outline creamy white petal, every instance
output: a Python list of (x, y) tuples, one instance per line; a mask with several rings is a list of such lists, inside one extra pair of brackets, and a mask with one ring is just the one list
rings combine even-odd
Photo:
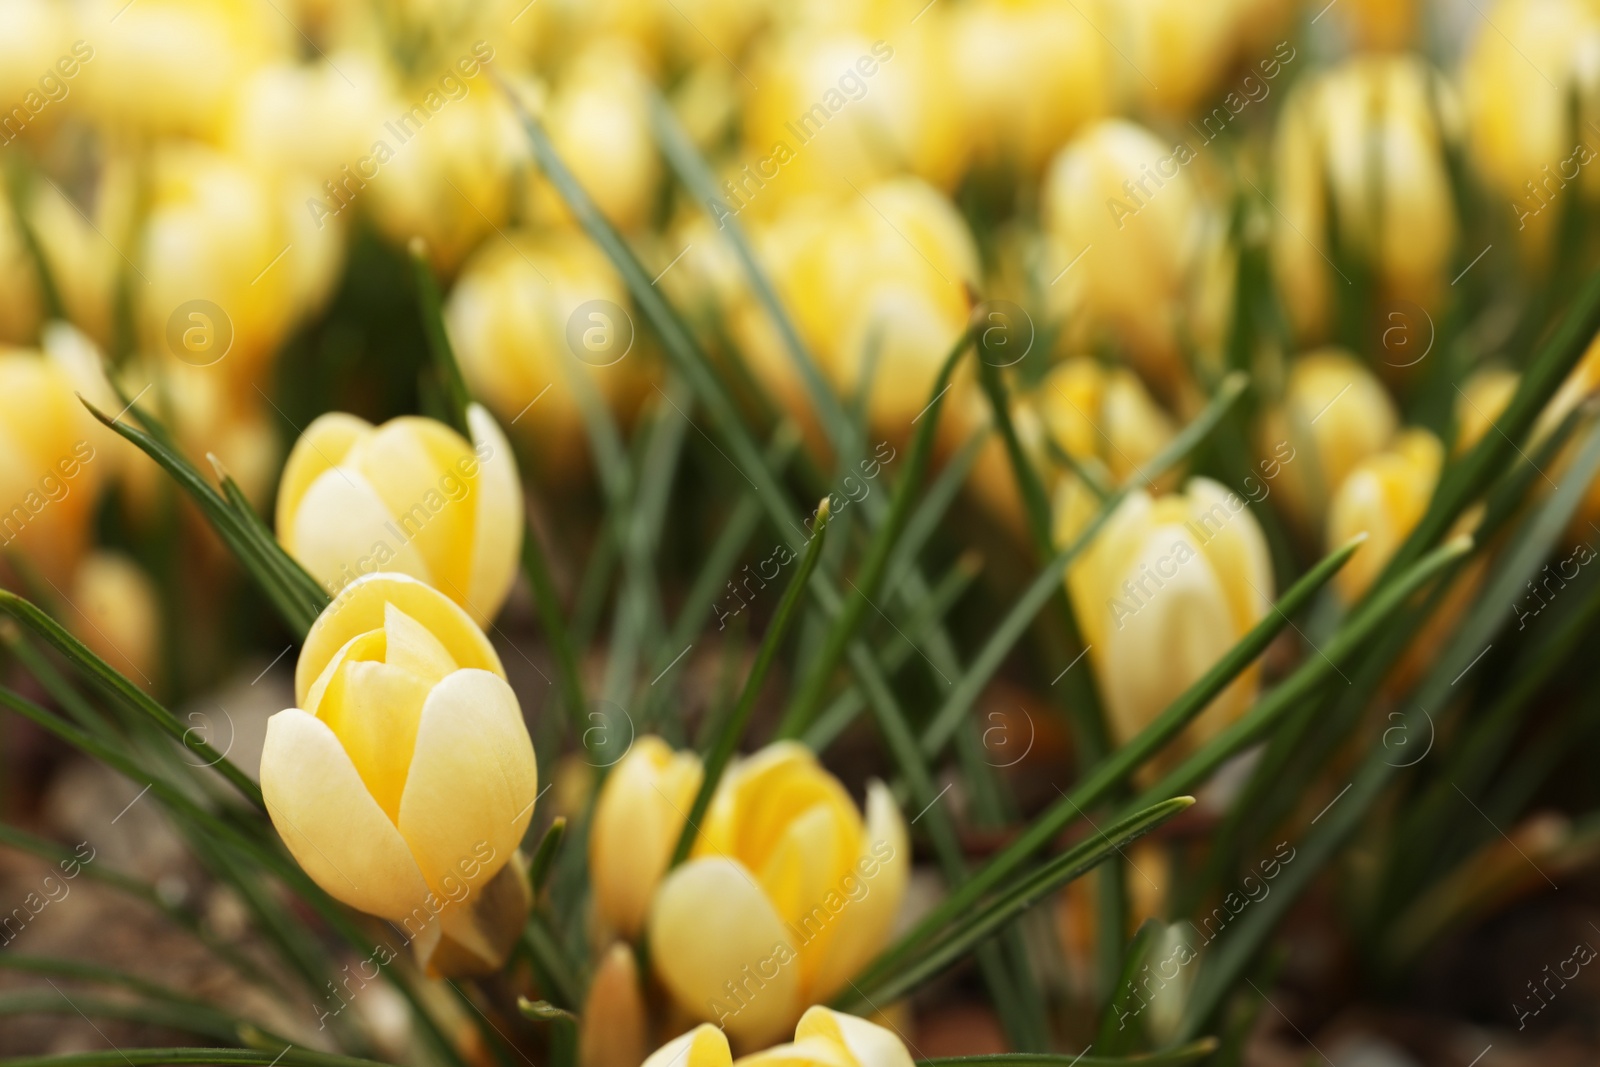
[(431, 887), (449, 896), (447, 878), (459, 879), (474, 889), (495, 875), (519, 845), (530, 820), (537, 791), (537, 770), (533, 749), (516, 697), (504, 679), (485, 670), (459, 670), (435, 686), (426, 699), (417, 732), (415, 752), (400, 804), (398, 826)]
[(768, 1042), (783, 1034), (799, 1013), (799, 970), (790, 934), (747, 870), (730, 860), (716, 857), (693, 860), (674, 870), (657, 891), (649, 922), (651, 958), (658, 974), (680, 1006), (694, 1017), (715, 1019), (739, 1040), (753, 1044)]
[(731, 1067), (732, 1058), (728, 1040), (722, 1030), (708, 1023), (704, 1023), (673, 1039), (645, 1059), (642, 1067)]
[(287, 551), (326, 588), (336, 591), (353, 576), (380, 569), (409, 575), (423, 581), (431, 581), (431, 572), (416, 547), (395, 534), (391, 514), (369, 482), (353, 468), (335, 467), (325, 470), (309, 486), (290, 517), (287, 527), (278, 530)]
[(269, 718), (259, 777), (271, 819), (292, 855), (306, 873), (333, 897), (363, 912), (398, 921), (426, 901), (429, 889), (404, 839), (365, 788), (352, 762), (327, 724), (299, 709), (288, 709)]
[(859, 1067), (913, 1067), (913, 1061), (903, 1041), (895, 1032), (862, 1018), (842, 1013), (817, 1005), (808, 1009), (796, 1026), (796, 1043), (809, 1039), (828, 1039), (845, 1047)]

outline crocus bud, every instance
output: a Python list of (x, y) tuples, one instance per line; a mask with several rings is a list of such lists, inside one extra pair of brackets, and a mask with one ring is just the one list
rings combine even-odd
[[(1297, 335), (1307, 340), (1325, 336), (1335, 316), (1337, 294), (1353, 284), (1335, 263), (1360, 263), (1371, 271), (1379, 298), (1412, 301), (1426, 309), (1438, 306), (1450, 281), (1448, 269), (1457, 239), (1456, 213), (1446, 150), (1459, 124), (1458, 107), (1440, 75), (1412, 56), (1365, 55), (1311, 76), (1296, 86), (1280, 116), (1274, 151), (1276, 178), (1271, 246), (1274, 269)], [(1328, 215), (1332, 205), (1338, 226)]]
[(701, 760), (691, 751), (676, 753), (658, 736), (639, 737), (627, 755), (611, 770), (596, 801), (589, 839), (590, 871), (598, 913), (619, 935), (632, 940), (643, 928), (652, 896), (662, 877), (702, 780)]
[(98, 426), (76, 398), (71, 376), (60, 364), (33, 351), (0, 348), (0, 549), (19, 552), (53, 581), (65, 584), (86, 544), (94, 505), (105, 469)]
[(1148, 130), (1122, 119), (1109, 119), (1091, 125), (1068, 144), (1049, 166), (1042, 191), (1044, 223), (1051, 253), (1040, 281), (1068, 325), (1068, 342), (1082, 352), (1106, 335), (1118, 342), (1146, 379), (1172, 388), (1182, 371), (1180, 342), (1191, 314), (1197, 275), (1218, 229), (1190, 169), (1197, 152), (1186, 142), (1166, 143)]
[(224, 127), (236, 88), (251, 70), (299, 45), (294, 27), (278, 11), (243, 0), (143, 0), (131, 5), (118, 0), (89, 0), (80, 7), (85, 39), (73, 54), (82, 62), (73, 93), (83, 93), (82, 105), (97, 122), (116, 135), (190, 136), (214, 140)]
[(1410, 429), (1399, 435), (1388, 449), (1368, 457), (1355, 467), (1338, 487), (1329, 506), (1327, 546), (1331, 549), (1344, 544), (1359, 533), (1367, 533), (1367, 540), (1335, 578), (1335, 586), (1348, 603), (1363, 595), (1425, 512), (1439, 476), (1444, 456), (1443, 446), (1433, 434), (1423, 429)]
[(515, 578), (524, 525), (521, 488), (511, 448), (491, 416), (475, 403), (467, 410), (472, 444), (444, 424), (419, 416), (402, 416), (377, 427), (349, 414), (331, 413), (314, 420), (296, 443), (285, 466), (277, 503), (277, 532), (287, 551), (334, 594), (358, 575), (382, 571), (404, 573), (432, 585), (466, 609), (479, 626), (495, 617)]
[(1041, 0), (989, 0), (954, 8), (947, 28), (952, 58), (948, 73), (954, 78), (969, 137), (981, 161), (989, 165), (1014, 164), (1027, 174), (1037, 174), (1051, 155), (1083, 124), (1106, 113), (1111, 107), (1112, 70), (1118, 58), (1093, 25), (1070, 8)]
[(1257, 432), (1257, 451), (1261, 464), (1277, 464), (1275, 482), (1285, 512), (1307, 535), (1321, 527), (1327, 502), (1356, 464), (1386, 445), (1396, 431), (1398, 416), (1386, 390), (1365, 365), (1340, 349), (1322, 349), (1296, 359), (1290, 368), (1282, 399), (1266, 411)]
[(586, 471), (587, 445), (581, 404), (586, 390), (625, 422), (647, 389), (649, 360), (638, 337), (625, 288), (602, 252), (577, 232), (513, 232), (506, 239), (488, 242), (469, 260), (447, 301), (443, 316), (471, 391), (491, 402), (502, 421), (531, 446), (526, 453), (536, 466), (529, 474), (542, 482), (569, 483)]
[[(1143, 490), (1129, 494), (1068, 572), (1066, 583), (1105, 700), (1115, 740), (1125, 744), (1211, 667), (1270, 609), (1274, 581), (1263, 533), (1243, 499), (1214, 481), (1195, 477), (1185, 492), (1153, 498)], [(1255, 696), (1258, 674), (1253, 666), (1233, 681), (1189, 727), (1175, 747), (1184, 752), (1212, 737), (1241, 714)], [(1064, 544), (1076, 535), (1087, 515), (1058, 500), (1058, 542)]]
[(648, 1015), (640, 989), (638, 970), (633, 951), (626, 944), (614, 943), (604, 954), (593, 978), (583, 1006), (579, 1050), (579, 1067), (639, 1067), (645, 1058)]
[[(911, 1067), (913, 1061), (903, 1042), (893, 1031), (865, 1019), (833, 1011), (819, 1005), (808, 1008), (794, 1029), (794, 1042), (755, 1052), (741, 1058), (740, 1063), (749, 1067)], [(727, 1037), (719, 1027), (703, 1024), (665, 1044), (645, 1060), (643, 1067), (732, 1067), (732, 1055)]]
[[(582, 186), (612, 223), (625, 231), (641, 227), (657, 207), (657, 189), (661, 168), (650, 127), (646, 62), (636, 46), (618, 39), (604, 39), (591, 43), (569, 63), (550, 100), (547, 121), (551, 140)], [(555, 223), (572, 223), (564, 202), (540, 171), (529, 169), (534, 211)]]
[(714, 1020), (739, 1041), (767, 1042), (791, 1026), (805, 1008), (835, 994), (886, 943), (905, 891), (911, 860), (905, 823), (886, 786), (875, 781), (868, 786), (865, 818), (839, 782), (802, 745), (780, 742), (727, 769), (704, 821), (689, 861), (669, 874), (656, 893), (649, 917), (650, 956), (658, 974), (680, 1008), (693, 1017)]
[(1582, 0), (1503, 0), (1489, 5), (1465, 56), (1460, 78), (1468, 144), (1476, 175), (1495, 196), (1490, 207), (1509, 225), (1520, 249), (1529, 262), (1547, 258), (1561, 217), (1577, 205), (1567, 202), (1579, 196), (1592, 202), (1600, 188), (1593, 161), (1600, 152), (1600, 140), (1589, 126), (1596, 119), (1595, 94), (1600, 88), (1600, 12)]
[(160, 628), (159, 596), (149, 577), (128, 556), (112, 551), (95, 551), (84, 558), (74, 576), (69, 600), (75, 609), (70, 617), (76, 637), (125, 677), (147, 686), (157, 669)]
[[(980, 276), (977, 252), (971, 233), (953, 204), (934, 188), (913, 178), (901, 178), (862, 188), (861, 193), (828, 208), (815, 204), (791, 214), (776, 225), (791, 243), (782, 249), (774, 274), (803, 336), (839, 395), (853, 396), (870, 370), (869, 421), (875, 433), (899, 442), (910, 437), (913, 421), (927, 405), (944, 359), (969, 322), (970, 309), (964, 286)], [(953, 416), (961, 409), (951, 396), (945, 404), (944, 432), (959, 439), (964, 429)], [(971, 387), (970, 364), (964, 364), (956, 391)], [(757, 362), (758, 374), (770, 364)]]
[(308, 197), (292, 193), (299, 186), (206, 147), (185, 143), (160, 147), (151, 163), (148, 210), (138, 234), (136, 259), (143, 283), (137, 304), (145, 348), (196, 366), (217, 365), (220, 372), (241, 383), (249, 382), (309, 308), (320, 302), (338, 276), (342, 258), (341, 230), (316, 226), (303, 204)]
[(313, 624), (304, 641), (295, 672), (296, 706), (269, 719), (259, 780), (273, 824), (292, 855), (315, 883), (344, 904), (397, 924), (432, 974), (488, 973), (502, 966), (526, 919), (532, 896), (516, 854), (537, 798), (535, 752), (497, 653), (466, 612), (438, 591), (404, 574), (372, 574), (353, 581)]

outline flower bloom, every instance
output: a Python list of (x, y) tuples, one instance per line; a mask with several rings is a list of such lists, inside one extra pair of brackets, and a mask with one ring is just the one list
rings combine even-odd
[(801, 744), (777, 743), (729, 768), (717, 789), (688, 862), (669, 874), (655, 893), (649, 915), (650, 954), (657, 973), (680, 1007), (695, 1018), (712, 1019), (741, 1041), (766, 1042), (787, 1029), (807, 1006), (830, 997), (867, 963), (886, 941), (904, 894), (910, 868), (908, 837), (903, 818), (882, 782), (869, 784), (864, 818), (842, 785)]
[(1280, 115), (1275, 144), (1276, 205), (1271, 247), (1274, 268), (1297, 334), (1307, 338), (1325, 335), (1336, 313), (1335, 293), (1345, 285), (1320, 250), (1331, 247), (1371, 268), (1380, 296), (1437, 307), (1447, 289), (1449, 261), (1457, 239), (1456, 213), (1446, 151), (1459, 124), (1455, 97), (1440, 75), (1414, 56), (1362, 55), (1307, 78), (1294, 89)]
[[(1119, 744), (1126, 743), (1217, 662), (1270, 608), (1274, 579), (1263, 534), (1242, 498), (1210, 479), (1194, 478), (1185, 491), (1154, 498), (1142, 490), (1128, 495), (1069, 571), (1066, 582), (1108, 710), (1113, 735)], [(1258, 677), (1253, 665), (1223, 690), (1185, 732), (1180, 748), (1200, 745), (1243, 713), (1254, 698)], [(1083, 492), (1058, 495), (1057, 535), (1063, 545), (1081, 529), (1095, 506)]]
[(493, 619), (515, 579), (523, 529), (521, 486), (509, 445), (491, 416), (476, 404), (467, 411), (472, 444), (441, 422), (405, 415), (377, 427), (349, 414), (331, 413), (314, 420), (295, 444), (284, 469), (277, 505), (277, 533), (286, 550), (334, 593), (359, 575), (379, 571), (404, 573), (433, 586), (465, 608), (480, 627)]
[[(891, 1031), (870, 1021), (814, 1005), (802, 1015), (794, 1031), (795, 1041), (740, 1057), (739, 1067), (911, 1067), (913, 1061), (903, 1042)], [(732, 1067), (733, 1062), (729, 1041), (723, 1031), (709, 1024), (703, 1024), (667, 1043), (644, 1061), (643, 1067)]]
[(259, 777), (271, 819), (288, 849), (308, 875), (330, 895), (358, 910), (396, 922), (417, 945), (420, 959), (433, 973), (462, 974), (496, 969), (503, 963), (532, 903), (525, 880), (512, 860), (531, 818), (538, 777), (532, 744), (497, 653), (466, 612), (441, 593), (406, 575), (377, 573), (357, 579), (324, 611), (307, 634), (296, 668), (296, 704), (269, 719)]

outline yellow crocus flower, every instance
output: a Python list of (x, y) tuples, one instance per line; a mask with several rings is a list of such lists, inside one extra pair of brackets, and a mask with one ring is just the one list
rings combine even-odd
[(474, 403), (467, 409), (473, 443), (443, 424), (424, 417), (403, 416), (376, 427), (352, 415), (332, 412), (313, 421), (296, 443), (285, 466), (277, 503), (277, 532), (286, 550), (334, 594), (358, 575), (382, 571), (404, 573), (434, 586), (468, 611), (477, 625), (487, 625), (499, 610), (515, 578), (524, 525), (521, 486), (509, 444), (488, 412)]
[[(751, 1053), (738, 1059), (739, 1067), (911, 1067), (913, 1061), (903, 1041), (893, 1031), (870, 1021), (819, 1006), (809, 1007), (796, 1025), (793, 1042)], [(703, 1024), (667, 1043), (644, 1061), (643, 1067), (732, 1067), (734, 1062), (727, 1036), (711, 1024)]]
[(496, 652), (465, 611), (438, 591), (406, 575), (377, 573), (356, 580), (321, 614), (306, 636), (295, 670), (296, 706), (270, 718), (261, 759), (260, 781), (270, 817), (291, 854), (315, 883), (344, 904), (396, 923), (431, 973), (486, 973), (502, 966), (524, 923), (532, 899), (515, 854), (530, 821), (537, 791), (535, 754), (518, 704)]
[(911, 862), (906, 825), (886, 786), (878, 782), (869, 784), (864, 817), (842, 785), (801, 744), (777, 743), (729, 768), (717, 789), (688, 862), (668, 875), (656, 892), (649, 915), (649, 942), (655, 970), (679, 1007), (693, 1017), (714, 1020), (738, 1040), (755, 1043), (771, 1040), (794, 1023), (806, 1006), (828, 998), (875, 955), (888, 938), (906, 888)]
[[(1108, 711), (1116, 742), (1126, 743), (1208, 670), (1269, 610), (1275, 586), (1265, 539), (1245, 500), (1214, 481), (1195, 477), (1184, 492), (1154, 497), (1140, 489), (1126, 498), (1068, 572), (1066, 583)], [(1202, 744), (1243, 713), (1255, 696), (1258, 672), (1254, 666), (1238, 676), (1186, 730), (1181, 749)], [(1081, 529), (1096, 505), (1075, 481), (1057, 495), (1057, 538), (1064, 545)]]
[(1353, 602), (1365, 592), (1422, 517), (1437, 484), (1445, 453), (1439, 439), (1425, 429), (1410, 429), (1399, 435), (1389, 449), (1366, 458), (1345, 478), (1333, 496), (1328, 512), (1327, 545), (1335, 549), (1363, 531), (1368, 535), (1365, 543), (1335, 578), (1335, 586), (1346, 601)]

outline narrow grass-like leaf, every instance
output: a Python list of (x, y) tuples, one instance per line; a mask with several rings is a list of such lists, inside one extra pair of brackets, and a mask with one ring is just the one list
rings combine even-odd
[(1163, 930), (1163, 925), (1152, 917), (1140, 925), (1123, 956), (1121, 971), (1107, 998), (1095, 1043), (1104, 1053), (1117, 1054), (1130, 1047), (1141, 1028), (1136, 1024), (1131, 1030), (1124, 1024), (1121, 1017), (1125, 1012), (1119, 1010), (1119, 1005), (1127, 1005), (1123, 990), (1132, 990), (1139, 971)]
[[(1128, 493), (1125, 487), (1108, 498), (1075, 540), (1056, 553), (1016, 601), (929, 722), (921, 741), (924, 753), (931, 758), (939, 754), (954, 735), (974, 702), (1043, 606), (1057, 593), (1067, 568), (1086, 547)], [(1229, 375), (1208, 407), (1177, 435), (1145, 469), (1152, 480), (1179, 461), (1202, 442), (1244, 390), (1248, 380), (1242, 375)]]
[(543, 836), (530, 862), (528, 878), (533, 894), (537, 895), (543, 888), (548, 878), (557, 851), (564, 839), (567, 826), (567, 817), (559, 816), (553, 820), (551, 825)]
[(812, 538), (800, 566), (786, 587), (776, 613), (764, 636), (732, 714), (724, 721), (706, 757), (701, 783), (671, 856), (669, 870), (687, 859), (696, 834), (723, 774), (746, 730), (762, 685), (783, 643), (824, 547), (831, 513), (829, 500), (825, 497), (819, 505)]
[(164, 733), (200, 757), (226, 779), (247, 799), (261, 811), (265, 811), (265, 804), (258, 786), (222, 753), (187, 729), (168, 711), (114, 669), (33, 604), (5, 590), (0, 590), (0, 612), (10, 616), (55, 649), (102, 690), (147, 718)]
[(231, 1018), (221, 1013), (191, 1005), (183, 1006), (151, 1000), (110, 999), (104, 996), (79, 992), (68, 994), (59, 989), (0, 992), (0, 1019), (12, 1016), (66, 1016), (77, 1018), (125, 1021), (143, 1024), (211, 1040), (239, 1042), (239, 1027)]
[(1020, 881), (973, 908), (934, 942), (920, 944), (894, 968), (854, 980), (849, 994), (838, 999), (842, 1008), (855, 1008), (868, 1000), (889, 1002), (904, 996), (963, 956), (968, 951), (1050, 893), (1115, 855), (1126, 845), (1193, 805), (1193, 797), (1175, 797), (1113, 822), (1092, 836), (1043, 864)]
[(288, 626), (297, 634), (304, 634), (328, 601), (327, 594), (311, 582), (314, 594), (306, 589), (304, 583), (290, 577), (295, 570), (304, 571), (274, 542), (267, 546), (258, 541), (247, 523), (183, 456), (152, 433), (129, 426), (119, 418), (109, 417), (85, 400), (84, 404), (97, 419), (149, 455), (198, 506), (202, 514), (279, 612)]
[(820, 652), (786, 712), (778, 733), (781, 738), (797, 738), (810, 724), (820, 706), (828, 686), (849, 642), (853, 639), (880, 588), (894, 546), (905, 525), (931, 459), (933, 443), (945, 397), (955, 366), (971, 342), (970, 331), (964, 331), (943, 362), (931, 391), (931, 399), (921, 415), (906, 464), (895, 490), (888, 519), (876, 530), (852, 587), (855, 595), (848, 600), (842, 614), (833, 622)]
[[(915, 642), (963, 596), (982, 569), (981, 555), (968, 553), (959, 558), (944, 577), (938, 581), (922, 608), (901, 631), (889, 638), (877, 651), (876, 657), (891, 676), (899, 670), (916, 649)], [(826, 750), (841, 733), (852, 724), (865, 706), (865, 698), (858, 686), (853, 685), (833, 699), (802, 738), (802, 742), (819, 754)]]
[(1105, 800), (1115, 788), (1168, 743), (1265, 650), (1293, 617), (1326, 585), (1362, 543), (1359, 537), (1328, 556), (1285, 593), (1275, 608), (1235, 644), (1233, 648), (1142, 731), (1093, 768), (1072, 790), (1031, 822), (1026, 830), (975, 874), (971, 881), (936, 906), (896, 945), (885, 951), (864, 973), (870, 975), (897, 962), (897, 954), (912, 949), (919, 942), (940, 936), (940, 932), (1021, 866), (1031, 856), (1048, 845), (1064, 828), (1083, 816), (1083, 811)]
[(542, 915), (536, 910), (523, 930), (523, 942), (543, 982), (549, 986), (546, 991), (550, 999), (570, 1008), (576, 1009), (582, 1002), (582, 990), (559, 944)]

